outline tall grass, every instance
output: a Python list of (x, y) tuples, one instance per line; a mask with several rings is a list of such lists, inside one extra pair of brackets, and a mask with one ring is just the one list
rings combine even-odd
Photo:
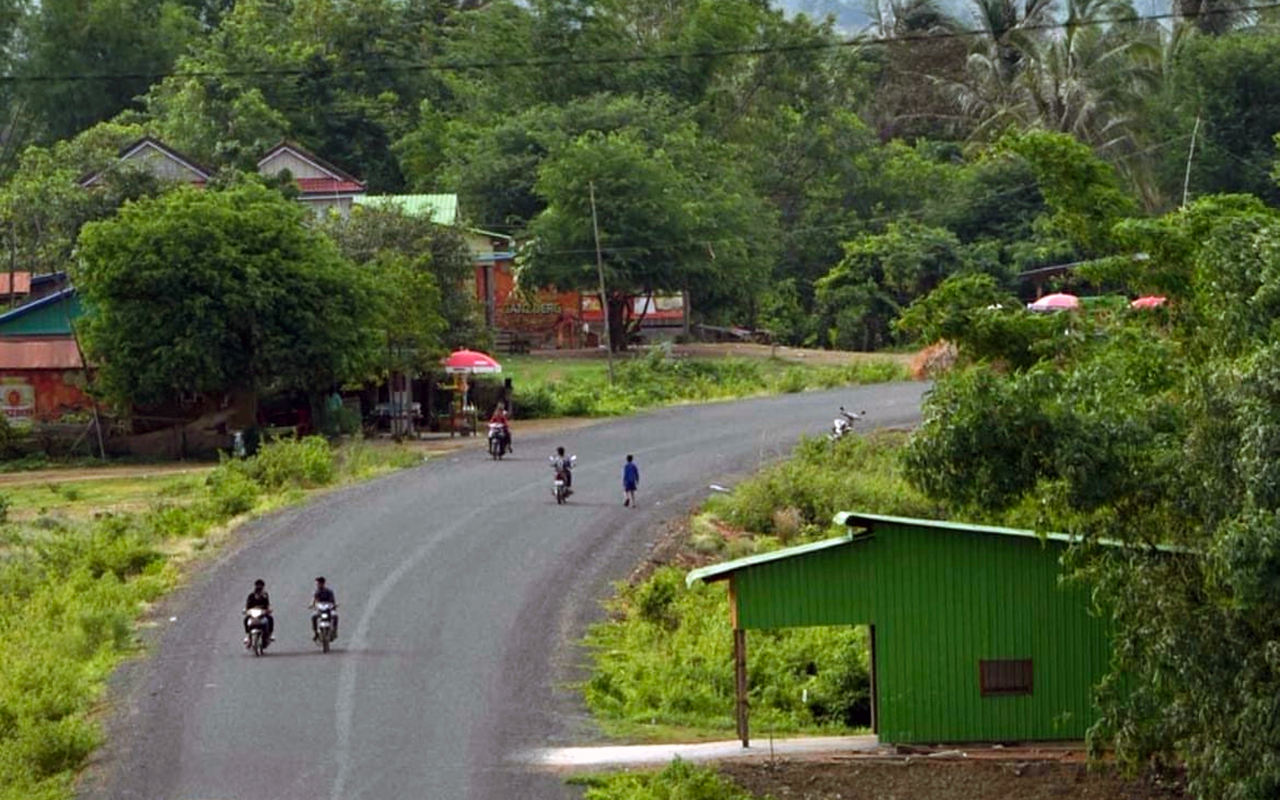
[(691, 359), (670, 357), (663, 349), (653, 349), (644, 357), (621, 361), (615, 369), (615, 380), (611, 384), (601, 369), (569, 371), (565, 374), (543, 373), (540, 379), (516, 382), (514, 404), (523, 418), (621, 415), (661, 405), (728, 399), (765, 394), (789, 393), (854, 384), (878, 383), (908, 379), (907, 367), (890, 360), (860, 362), (844, 366), (813, 367), (750, 359)]
[[(733, 729), (734, 696), (731, 628), (725, 589), (721, 584), (685, 586), (684, 571), (667, 566), (636, 585), (622, 584), (608, 606), (609, 620), (591, 627), (586, 638), (593, 669), (582, 690), (588, 706), (607, 729), (618, 735), (663, 737), (672, 728), (727, 732)], [(868, 437), (848, 437), (834, 446), (825, 439), (803, 440), (790, 459), (770, 467), (725, 495), (715, 496), (691, 521), (688, 548), (697, 557), (731, 558), (832, 534), (830, 519), (840, 509), (926, 517), (938, 511), (904, 483), (896, 459), (905, 436), (887, 433)], [(750, 632), (749, 700), (755, 729), (781, 733), (865, 726), (869, 715), (867, 650), (864, 628), (836, 627)]]
[(376, 461), (399, 466), (411, 457), (397, 451), (356, 451), (355, 457), (342, 457), (320, 438), (270, 443), (251, 459), (224, 462), (210, 472), (205, 483), (186, 486), (176, 495), (159, 497), (147, 512), (105, 516), (86, 522), (63, 522), (48, 518), (33, 523), (0, 525), (0, 648), (0, 800), (52, 800), (70, 797), (72, 778), (101, 739), (90, 713), (115, 665), (136, 650), (135, 621), (153, 601), (174, 585), (178, 574), (172, 554), (176, 540), (203, 536), (232, 518), (268, 503), (281, 492), (325, 486), (376, 470)]

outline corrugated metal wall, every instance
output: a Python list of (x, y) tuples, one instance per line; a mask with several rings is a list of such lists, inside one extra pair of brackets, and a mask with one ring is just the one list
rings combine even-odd
[[(745, 568), (735, 574), (741, 626), (752, 629), (815, 625), (875, 624), (880, 739), (890, 742), (997, 741), (1081, 738), (1095, 717), (1090, 699), (1091, 686), (1104, 674), (1110, 653), (1106, 624), (1087, 613), (1087, 595), (1079, 589), (1059, 587), (1059, 557), (1065, 545), (1026, 537), (877, 523), (872, 537), (843, 546)], [(1029, 658), (1033, 660), (1034, 684), (1031, 695), (981, 697), (979, 679), (980, 660)]]

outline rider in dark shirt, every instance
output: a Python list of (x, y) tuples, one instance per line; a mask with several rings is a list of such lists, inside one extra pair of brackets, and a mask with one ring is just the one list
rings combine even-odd
[[(326, 586), (326, 581), (324, 577), (317, 577), (315, 580), (316, 586), (310, 607), (314, 609), (317, 603), (325, 602), (332, 603), (336, 609), (336, 598), (334, 592)], [(334, 611), (332, 615), (333, 629), (333, 639), (337, 639), (338, 627), (338, 615)], [(312, 614), (311, 619), (313, 631), (313, 638), (318, 636), (317, 626), (318, 612)]]
[[(268, 640), (273, 639), (274, 621), (270, 611), (270, 600), (269, 595), (265, 590), (265, 581), (259, 578), (254, 584), (254, 591), (248, 595), (245, 605), (245, 610), (253, 608), (261, 608), (266, 610), (265, 621)], [(246, 635), (246, 643), (248, 642), (249, 624), (250, 619), (246, 614), (243, 622)]]

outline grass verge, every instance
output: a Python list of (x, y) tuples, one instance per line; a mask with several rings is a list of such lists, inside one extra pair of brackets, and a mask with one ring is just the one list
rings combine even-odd
[(570, 779), (568, 783), (585, 787), (584, 800), (752, 800), (752, 796), (710, 768), (693, 765), (678, 758), (661, 771), (647, 772), (625, 772), (585, 776)]
[[(897, 456), (906, 434), (886, 432), (864, 437), (848, 437), (833, 446), (824, 438), (802, 440), (790, 459), (767, 468), (725, 495), (715, 495), (691, 521), (669, 564), (634, 582), (621, 584), (607, 606), (608, 620), (591, 627), (586, 638), (592, 674), (583, 687), (585, 701), (607, 734), (633, 740), (660, 740), (723, 737), (735, 730), (732, 640), (726, 591), (721, 584), (685, 586), (688, 568), (844, 533), (832, 530), (831, 517), (840, 510), (852, 510), (930, 518), (942, 512), (912, 489), (901, 476)], [(754, 729), (779, 734), (856, 731), (869, 720), (867, 647), (864, 628), (834, 627), (751, 632), (749, 699)]]
[(514, 404), (521, 418), (609, 416), (621, 415), (662, 405), (719, 400), (767, 394), (790, 393), (855, 384), (879, 383), (909, 379), (909, 369), (898, 358), (871, 358), (844, 365), (810, 365), (775, 359), (720, 358), (716, 359), (674, 357), (666, 349), (654, 348), (643, 356), (621, 360), (614, 366), (615, 380), (609, 383), (605, 365), (597, 360), (564, 359), (551, 362), (531, 358), (517, 359), (507, 369), (515, 380)]
[(61, 800), (71, 795), (75, 775), (102, 735), (91, 713), (113, 669), (138, 649), (134, 626), (149, 604), (178, 583), (183, 562), (238, 517), (304, 497), (308, 491), (361, 479), (420, 461), (422, 455), (406, 448), (375, 448), (359, 441), (336, 450), (319, 437), (267, 444), (253, 459), (223, 462), (200, 479), (177, 477), (174, 491), (160, 492), (146, 509), (81, 519), (49, 514), (0, 526), (0, 603), (8, 612), (0, 616), (0, 800)]

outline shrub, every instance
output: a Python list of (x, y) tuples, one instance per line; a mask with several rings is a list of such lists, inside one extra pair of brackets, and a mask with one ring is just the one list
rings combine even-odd
[(276, 489), (288, 486), (311, 488), (327, 485), (336, 478), (336, 463), (333, 451), (327, 440), (317, 436), (310, 436), (300, 439), (282, 439), (263, 445), (257, 454), (249, 460), (251, 473), (262, 486), (269, 489)]
[(222, 518), (228, 518), (250, 511), (256, 504), (262, 490), (259, 484), (250, 477), (243, 462), (225, 460), (209, 474), (207, 481), (210, 495), (209, 500), (215, 514)]

